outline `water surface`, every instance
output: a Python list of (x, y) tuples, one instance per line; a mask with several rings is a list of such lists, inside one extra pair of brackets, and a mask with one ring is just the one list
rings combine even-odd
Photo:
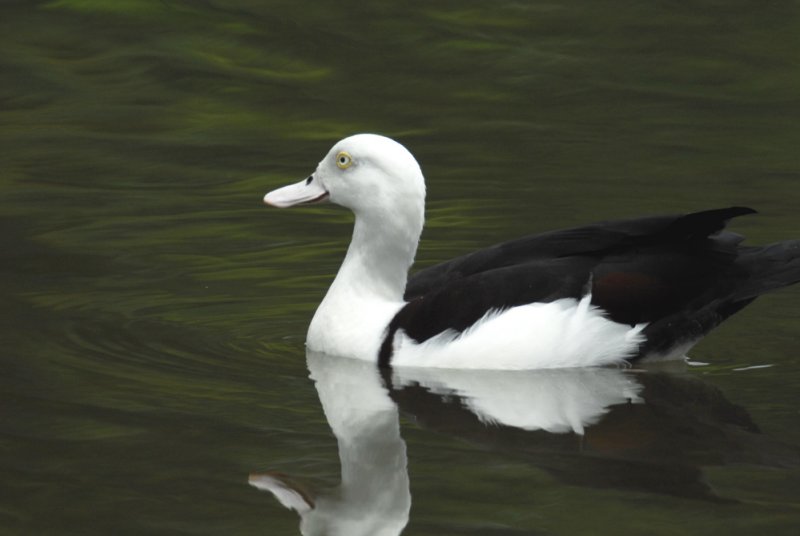
[[(7, 534), (297, 534), (299, 516), (248, 483), (249, 476), (281, 473), (320, 498), (334, 496), (343, 476), (341, 437), (304, 353), (304, 332), (344, 253), (352, 219), (345, 211), (326, 205), (281, 212), (260, 206), (264, 192), (307, 175), (336, 139), (360, 131), (380, 132), (401, 140), (418, 157), (428, 180), (428, 219), (417, 260), (421, 267), (513, 236), (601, 219), (746, 204), (762, 212), (734, 223), (754, 244), (800, 236), (800, 97), (800, 8), (794, 1), (628, 4), (616, 2), (297, 2), (125, 0), (5, 1), (0, 9), (0, 178), (2, 351), (0, 355), (0, 528)], [(523, 421), (498, 421), (491, 393), (504, 390), (466, 378), (398, 377), (370, 392), (381, 402), (385, 447), (398, 456), (391, 477), (402, 497), (396, 525), (409, 535), (472, 534), (794, 534), (800, 519), (798, 348), (800, 287), (761, 298), (692, 350), (693, 359), (708, 365), (665, 370), (626, 371), (497, 379), (507, 393), (542, 393), (535, 403), (522, 397)], [(577, 408), (571, 417), (532, 423), (524, 406)], [(545, 396), (554, 382), (574, 395), (565, 400)], [(579, 393), (607, 393), (589, 404)]]

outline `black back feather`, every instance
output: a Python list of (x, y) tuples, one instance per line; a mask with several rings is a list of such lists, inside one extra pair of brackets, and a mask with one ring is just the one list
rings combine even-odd
[(723, 231), (728, 219), (757, 212), (748, 207), (731, 207), (683, 215), (661, 216), (608, 222), (525, 237), (493, 246), (420, 271), (409, 280), (404, 297), (408, 302), (398, 313), (387, 328), (379, 356), (379, 365), (389, 365), (395, 333), (400, 330), (419, 343), (447, 330), (464, 331), (492, 309), (502, 309), (534, 302), (550, 302), (563, 298), (580, 298), (591, 288), (593, 304), (603, 309), (611, 320), (627, 324), (650, 323), (644, 333), (649, 339), (640, 352), (662, 351), (673, 345), (680, 328), (683, 337), (698, 338), (762, 293), (800, 280), (800, 242), (786, 242), (762, 248), (744, 248), (739, 246), (742, 236)]

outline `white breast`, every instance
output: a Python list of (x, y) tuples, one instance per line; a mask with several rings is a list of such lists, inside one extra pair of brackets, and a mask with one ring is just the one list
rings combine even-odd
[(329, 293), (318, 309), (309, 327), (306, 344), (311, 351), (375, 362), (386, 327), (403, 304), (402, 302), (390, 302), (378, 299), (372, 299), (354, 294), (350, 295)]

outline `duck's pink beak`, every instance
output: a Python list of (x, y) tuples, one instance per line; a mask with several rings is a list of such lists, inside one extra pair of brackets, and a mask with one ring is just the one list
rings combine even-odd
[(280, 208), (290, 207), (295, 205), (315, 203), (326, 201), (329, 197), (329, 193), (323, 186), (320, 181), (312, 175), (305, 179), (297, 183), (279, 188), (266, 194), (263, 200), (265, 204)]

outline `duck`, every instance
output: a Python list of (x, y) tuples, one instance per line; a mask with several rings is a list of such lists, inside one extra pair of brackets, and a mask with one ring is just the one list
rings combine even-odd
[(711, 330), (763, 294), (800, 281), (800, 240), (788, 240), (764, 246), (743, 246), (743, 236), (724, 229), (729, 220), (757, 212), (750, 207), (736, 206), (689, 213), (607, 221), (512, 239), (421, 270), (409, 278), (425, 220), (426, 185), (421, 167), (410, 151), (399, 142), (378, 134), (356, 134), (336, 142), (307, 178), (266, 193), (263, 203), (279, 208), (328, 202), (348, 208), (355, 216), (352, 238), (339, 270), (311, 320), (306, 337), (307, 350), (369, 361), (383, 368), (406, 367), (505, 370), (585, 367), (629, 364), (636, 361), (684, 359), (688, 351)]

